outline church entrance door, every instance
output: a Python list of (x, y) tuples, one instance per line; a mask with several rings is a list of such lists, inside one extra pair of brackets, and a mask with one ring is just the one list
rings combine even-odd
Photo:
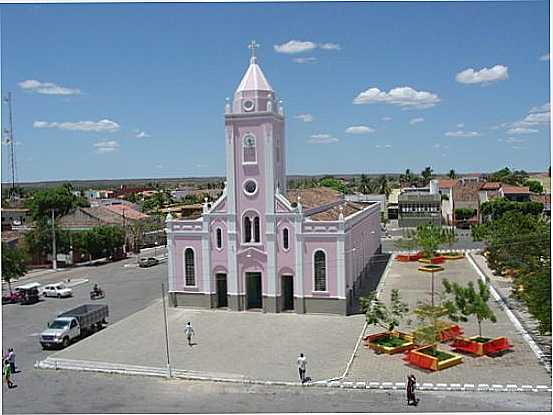
[(228, 307), (227, 286), (227, 275), (224, 273), (216, 273), (216, 279), (217, 307)]
[(282, 278), (282, 311), (290, 310), (294, 310), (293, 283), (293, 275), (283, 275)]
[(262, 293), (261, 272), (246, 272), (247, 304), (247, 308), (262, 308)]

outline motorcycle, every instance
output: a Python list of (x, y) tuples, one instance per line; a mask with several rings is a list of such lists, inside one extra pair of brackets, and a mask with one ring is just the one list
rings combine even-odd
[(99, 288), (96, 292), (95, 290), (90, 291), (90, 299), (93, 300), (97, 299), (101, 299), (105, 297), (105, 295), (102, 289)]

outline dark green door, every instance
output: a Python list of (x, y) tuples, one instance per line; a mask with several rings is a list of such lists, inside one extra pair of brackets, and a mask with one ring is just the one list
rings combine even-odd
[(217, 307), (228, 307), (227, 286), (227, 275), (223, 273), (216, 273), (216, 280), (217, 302)]
[(293, 275), (282, 275), (282, 282), (283, 310), (294, 310), (293, 285)]
[(247, 308), (262, 308), (262, 294), (261, 277), (261, 273), (255, 272), (250, 273), (246, 273), (247, 299)]

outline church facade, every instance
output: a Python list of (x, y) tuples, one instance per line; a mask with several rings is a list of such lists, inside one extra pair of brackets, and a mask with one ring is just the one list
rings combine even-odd
[(170, 302), (174, 306), (213, 308), (227, 308), (233, 310), (261, 309), (266, 312), (280, 312), (349, 314), (356, 286), (365, 276), (375, 256), (380, 253), (380, 208), (378, 203), (361, 204), (345, 201), (341, 194), (325, 187), (287, 191), (286, 170), (285, 120), (283, 108), (257, 62), (254, 43), (249, 66), (232, 99), (225, 104), (225, 132), (227, 180), (222, 195), (214, 202), (204, 204), (201, 217), (194, 219), (178, 219), (168, 216), (166, 222), (168, 254), (168, 281)]

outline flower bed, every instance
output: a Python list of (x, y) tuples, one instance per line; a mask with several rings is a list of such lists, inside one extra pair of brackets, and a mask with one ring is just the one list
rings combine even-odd
[(427, 264), (440, 264), (445, 262), (446, 258), (443, 256), (435, 256), (437, 257), (427, 258), (422, 258), (418, 259), (419, 264), (420, 263)]
[(463, 259), (464, 257), (464, 253), (449, 253), (447, 254), (443, 254), (441, 255), (444, 259), (449, 260), (456, 260)]
[(478, 336), (468, 338), (460, 337), (455, 339), (451, 345), (452, 349), (462, 351), (476, 355), (476, 356), (491, 355), (512, 349), (512, 347), (509, 343), (507, 337), (500, 337), (491, 339)]
[(464, 333), (462, 329), (457, 325), (453, 324), (448, 327), (441, 330), (439, 335), (440, 337), (440, 341), (442, 342), (446, 342), (456, 338), (456, 337), (460, 336)]
[(414, 254), (398, 254), (395, 259), (400, 262), (412, 262), (417, 261), (422, 258), (422, 252), (418, 252)]
[(404, 359), (407, 363), (415, 365), (424, 369), (435, 371), (442, 370), (449, 367), (462, 363), (463, 361), (462, 357), (451, 353), (438, 350), (434, 345), (428, 345), (416, 349), (410, 350), (406, 353)]
[(413, 338), (408, 334), (400, 332), (384, 332), (366, 336), (362, 339), (365, 341), (365, 346), (374, 350), (378, 353), (393, 354), (406, 351), (414, 347)]
[(444, 269), (444, 268), (438, 265), (432, 264), (428, 264), (418, 267), (418, 270), (424, 272), (436, 272), (443, 271)]

